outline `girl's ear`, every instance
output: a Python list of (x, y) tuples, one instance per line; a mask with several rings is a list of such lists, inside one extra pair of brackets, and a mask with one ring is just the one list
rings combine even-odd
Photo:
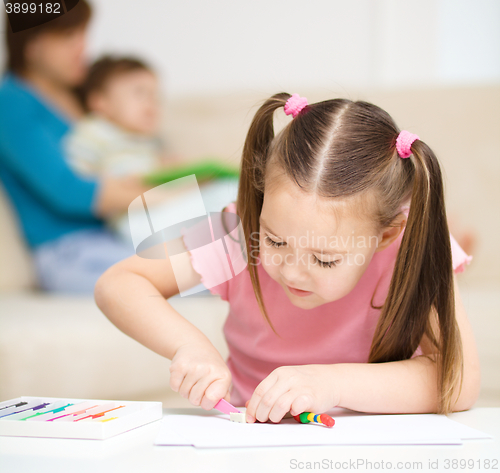
[(393, 222), (393, 225), (389, 226), (382, 230), (381, 236), (379, 236), (379, 240), (377, 248), (375, 252), (381, 251), (388, 247), (391, 244), (398, 238), (405, 227), (407, 222), (407, 216), (402, 213), (397, 216)]

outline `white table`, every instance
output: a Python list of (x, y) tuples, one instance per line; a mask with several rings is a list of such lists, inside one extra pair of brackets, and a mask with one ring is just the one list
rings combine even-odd
[[(398, 471), (491, 472), (500, 471), (500, 408), (475, 408), (468, 411), (451, 414), (450, 418), (494, 436), (492, 440), (465, 440), (462, 446), (351, 446), (215, 449), (199, 450), (192, 447), (168, 447), (154, 446), (153, 442), (160, 427), (160, 420), (142, 427), (103, 441), (89, 440), (0, 437), (0, 473), (72, 473), (76, 472), (105, 473), (133, 473), (214, 472), (221, 473), (311, 471), (387, 471), (387, 462), (392, 462), (392, 469)], [(164, 409), (164, 414), (200, 414), (200, 409)], [(452, 461), (462, 459), (475, 461), (475, 469), (460, 469), (460, 462), (453, 468)], [(307, 462), (322, 462), (323, 468), (307, 469)], [(336, 462), (346, 462), (341, 470), (334, 468)], [(485, 469), (483, 461), (490, 460), (489, 469)], [(434, 463), (439, 468), (429, 468), (429, 461)], [(324, 468), (331, 460), (334, 467)], [(496, 469), (492, 469), (492, 461), (496, 461)], [(481, 460), (481, 470), (476, 466)], [(404, 462), (400, 469), (397, 462)], [(358, 466), (349, 468), (349, 464)], [(446, 460), (450, 461), (448, 469)]]

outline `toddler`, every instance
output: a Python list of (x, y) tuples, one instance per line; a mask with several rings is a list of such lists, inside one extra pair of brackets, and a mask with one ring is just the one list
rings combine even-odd
[[(106, 56), (93, 63), (81, 91), (82, 100), (89, 114), (78, 123), (66, 141), (66, 155), (72, 168), (78, 173), (85, 176), (98, 176), (129, 177), (134, 181), (141, 176), (163, 168), (178, 160), (165, 157), (162, 143), (158, 135), (160, 108), (158, 80), (152, 69), (140, 60), (133, 58), (117, 58)], [(132, 244), (127, 213), (122, 213), (108, 217), (107, 223), (111, 230), (125, 242)], [(174, 192), (169, 193), (157, 193), (156, 206), (168, 208), (178, 195)], [(179, 192), (186, 189), (185, 185)]]
[(161, 166), (162, 145), (158, 137), (159, 115), (158, 81), (152, 70), (138, 59), (128, 58), (114, 58), (107, 56), (93, 63), (85, 83), (82, 88), (82, 99), (88, 113), (87, 117), (80, 121), (67, 139), (67, 153), (70, 164), (79, 173), (90, 175), (103, 175), (122, 176), (148, 173)]
[[(98, 306), (118, 328), (156, 352), (172, 360), (170, 386), (195, 405), (210, 410), (222, 397), (238, 406), (247, 405), (246, 422), (278, 422), (290, 412), (294, 416), (306, 411), (321, 413), (337, 406), (371, 413), (444, 413), (471, 408), (478, 396), (480, 380), (478, 356), (473, 334), (461, 301), (454, 274), (462, 271), (471, 258), (459, 246), (448, 231), (440, 164), (430, 147), (415, 134), (399, 130), (388, 113), (368, 102), (334, 99), (312, 104), (295, 94), (279, 93), (268, 99), (256, 113), (244, 144), (238, 198), (218, 214), (212, 214), (209, 231), (206, 220), (184, 229), (180, 238), (166, 243), (166, 259), (144, 259), (135, 255), (110, 268), (96, 284), (95, 295)], [(201, 283), (230, 304), (224, 331), (230, 355), (225, 362), (206, 336), (174, 310), (167, 300), (182, 289)], [(278, 109), (294, 118), (275, 137), (272, 118)]]

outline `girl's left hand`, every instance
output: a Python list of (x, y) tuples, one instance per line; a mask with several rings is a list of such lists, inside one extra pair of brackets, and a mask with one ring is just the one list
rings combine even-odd
[(339, 384), (334, 372), (335, 365), (304, 365), (302, 366), (285, 366), (276, 369), (258, 385), (247, 405), (246, 416), (247, 423), (252, 423), (256, 420), (263, 422), (267, 421), (278, 422), (290, 411), (293, 416), (308, 411), (318, 413), (324, 412), (338, 405), (340, 400)]

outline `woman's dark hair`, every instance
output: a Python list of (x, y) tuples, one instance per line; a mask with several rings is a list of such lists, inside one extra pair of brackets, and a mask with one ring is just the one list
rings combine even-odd
[(54, 32), (62, 34), (77, 28), (84, 27), (90, 19), (91, 15), (91, 8), (86, 0), (80, 0), (70, 11), (52, 20), (42, 24), (19, 32), (13, 33), (8, 19), (6, 14), (6, 28), (7, 62), (6, 69), (21, 76), (25, 72), (26, 64), (25, 52), (27, 44), (41, 34), (47, 32)]
[[(395, 146), (399, 131), (391, 117), (380, 108), (367, 102), (336, 99), (307, 105), (275, 138), (273, 124), (274, 111), (284, 106), (291, 94), (279, 93), (264, 102), (254, 117), (244, 145), (236, 211), (241, 219), (249, 261), (247, 266), (258, 304), (263, 315), (274, 330), (265, 308), (258, 276), (258, 252), (252, 251), (252, 237), (260, 232), (259, 219), (263, 205), (264, 183), (268, 192), (284, 176), (308, 193), (353, 204), (360, 204), (370, 211), (377, 230), (394, 225), (403, 205), (411, 200), (407, 223), (398, 253), (388, 293), (380, 314), (371, 347), (368, 362), (377, 363), (403, 360), (411, 358), (425, 334), (438, 351), (436, 358), (438, 377), (438, 413), (451, 412), (452, 397), (461, 386), (463, 371), (463, 355), (460, 335), (455, 316), (454, 287), (450, 237), (446, 216), (442, 177), (439, 163), (434, 153), (423, 141), (417, 140), (411, 146), (412, 158), (400, 159)], [(439, 334), (432, 332), (431, 316), (438, 320)], [(270, 169), (282, 171), (272, 179)]]
[(88, 105), (88, 99), (90, 94), (103, 90), (106, 86), (109, 80), (116, 76), (130, 72), (141, 70), (152, 71), (150, 67), (142, 61), (136, 58), (130, 57), (120, 57), (104, 56), (92, 64), (89, 70), (86, 78), (84, 82), (78, 89), (78, 94), (85, 109), (89, 112)]

